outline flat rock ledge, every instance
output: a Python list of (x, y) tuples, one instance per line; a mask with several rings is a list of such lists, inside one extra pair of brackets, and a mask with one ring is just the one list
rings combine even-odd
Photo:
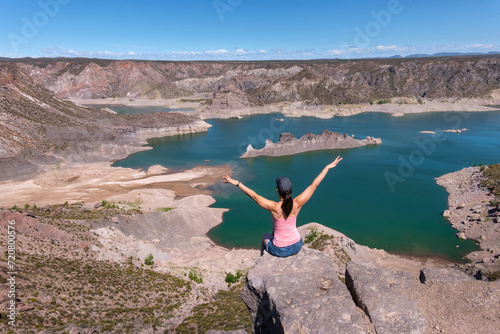
[(425, 268), (420, 271), (419, 279), (422, 284), (432, 284), (441, 283), (446, 284), (455, 283), (470, 282), (474, 281), (474, 279), (462, 271), (454, 268), (448, 267), (444, 268)]
[(307, 133), (298, 139), (291, 133), (281, 133), (280, 137), (277, 143), (273, 143), (271, 140), (267, 139), (265, 145), (262, 149), (254, 149), (250, 143), (248, 146), (246, 152), (241, 155), (240, 158), (249, 158), (261, 156), (281, 156), (292, 155), (309, 151), (333, 149), (343, 149), (354, 148), (369, 145), (377, 145), (382, 143), (381, 139), (368, 136), (364, 140), (356, 139), (346, 134), (341, 134), (324, 129), (320, 135)]
[(304, 247), (298, 255), (285, 258), (273, 257), (266, 252), (256, 263), (254, 267), (248, 274), (245, 287), (242, 293), (242, 298), (249, 309), (255, 324), (255, 332), (260, 333), (364, 333), (371, 332), (369, 322), (363, 318), (362, 313), (355, 305), (347, 288), (339, 279), (329, 256), (321, 252)]
[(405, 296), (405, 290), (411, 290), (414, 285), (418, 283), (410, 273), (401, 271), (391, 271), (382, 269), (370, 264), (360, 264), (349, 262), (346, 268), (346, 283), (357, 305), (367, 313), (374, 325), (377, 334), (407, 333), (416, 334), (425, 332), (426, 324), (425, 318), (417, 309), (417, 301), (411, 300)]

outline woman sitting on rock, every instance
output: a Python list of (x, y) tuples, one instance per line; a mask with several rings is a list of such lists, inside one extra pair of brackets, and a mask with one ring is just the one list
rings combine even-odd
[(310, 186), (294, 199), (292, 197), (292, 183), (290, 179), (285, 177), (278, 177), (276, 181), (279, 198), (279, 202), (269, 200), (257, 194), (257, 193), (240, 182), (231, 178), (227, 175), (224, 176), (224, 182), (229, 183), (236, 186), (263, 208), (271, 212), (273, 223), (273, 234), (266, 233), (263, 235), (261, 247), (261, 256), (265, 248), (272, 256), (285, 257), (297, 254), (302, 247), (302, 240), (296, 226), (296, 219), (299, 212), (303, 206), (311, 197), (330, 169), (335, 167), (342, 159), (339, 155), (333, 162), (324, 167), (322, 171), (314, 180)]

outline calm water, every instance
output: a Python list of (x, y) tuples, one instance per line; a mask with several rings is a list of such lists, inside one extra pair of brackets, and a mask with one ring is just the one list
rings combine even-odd
[(195, 109), (189, 108), (169, 108), (156, 106), (140, 107), (134, 107), (118, 105), (89, 105), (89, 107), (102, 108), (107, 107), (112, 110), (120, 114), (125, 114), (148, 113), (165, 112), (186, 111), (192, 111)]
[[(367, 113), (349, 117), (337, 117), (327, 120), (307, 117), (287, 118), (278, 114), (254, 116), (238, 120), (209, 120), (213, 126), (208, 132), (149, 140), (153, 150), (138, 153), (114, 164), (122, 167), (143, 168), (156, 164), (182, 169), (205, 164), (211, 165), (230, 164), (235, 172), (235, 177), (267, 198), (277, 199), (274, 180), (278, 176), (289, 176), (294, 183), (294, 195), (298, 194), (308, 186), (324, 166), (340, 154), (344, 159), (336, 168), (330, 171), (312, 198), (302, 210), (298, 220), (298, 225), (317, 222), (343, 232), (358, 243), (396, 253), (420, 256), (440, 256), (457, 261), (465, 254), (478, 248), (473, 241), (461, 241), (455, 237), (456, 232), (441, 215), (447, 207), (447, 192), (436, 184), (434, 178), (476, 164), (500, 163), (500, 110), (486, 113), (429, 113), (403, 116), (399, 118), (380, 113)], [(216, 242), (229, 247), (259, 247), (262, 233), (271, 231), (272, 225), (270, 214), (260, 208), (233, 186), (218, 183), (213, 189), (217, 203), (213, 206), (231, 209), (224, 216), (224, 223), (211, 230), (210, 235)], [(246, 160), (238, 158), (250, 142), (255, 147), (262, 147), (266, 138), (276, 141), (280, 132), (292, 132), (297, 138), (308, 132), (319, 133), (325, 129), (342, 133), (354, 134), (358, 139), (369, 135), (382, 138), (382, 145), (345, 150), (318, 151), (278, 158), (261, 157)], [(471, 130), (459, 134), (438, 132), (437, 135), (419, 133), (419, 131), (467, 127)]]

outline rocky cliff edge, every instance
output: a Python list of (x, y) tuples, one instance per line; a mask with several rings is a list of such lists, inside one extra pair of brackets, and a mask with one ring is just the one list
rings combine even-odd
[(285, 258), (277, 258), (266, 253), (260, 257), (248, 275), (242, 297), (250, 311), (256, 332), (287, 333), (444, 333), (471, 332), (494, 332), (498, 325), (500, 282), (490, 282), (478, 281), (462, 272), (437, 261), (403, 258), (378, 250), (359, 245), (342, 234), (317, 224), (309, 224), (301, 227), (301, 235), (310, 235), (312, 230), (316, 237), (304, 247), (298, 255)]

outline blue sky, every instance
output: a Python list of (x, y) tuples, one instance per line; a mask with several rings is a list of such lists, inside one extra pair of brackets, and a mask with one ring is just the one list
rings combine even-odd
[(359, 58), (444, 52), (479, 52), (500, 51), (500, 0), (473, 1), (454, 0), (235, 0), (41, 0), (0, 0), (0, 57), (41, 57), (76, 56), (121, 59), (158, 59), (162, 60), (237, 59), (248, 60), (257, 59)]

